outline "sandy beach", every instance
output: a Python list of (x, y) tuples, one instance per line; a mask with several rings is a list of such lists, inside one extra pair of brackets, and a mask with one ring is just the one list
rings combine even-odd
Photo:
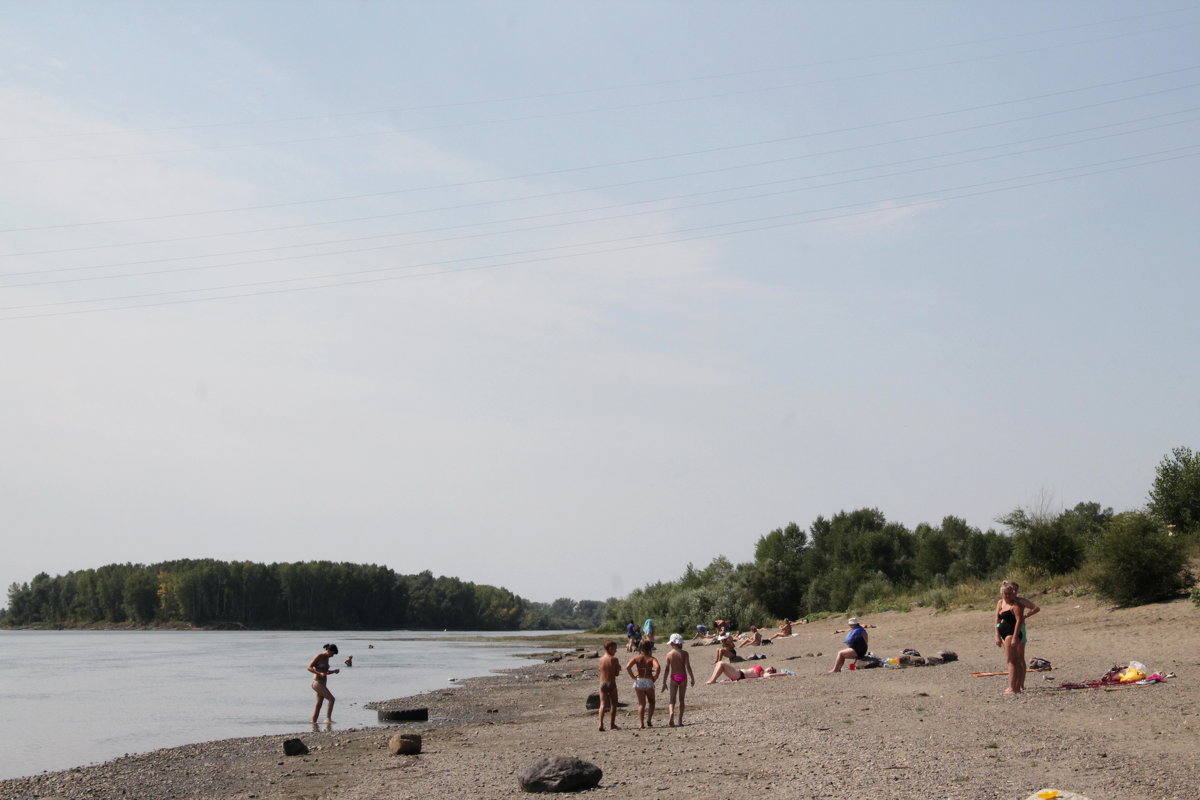
[[(840, 797), (1018, 799), (1046, 787), (1076, 792), (1094, 800), (1194, 800), (1200, 796), (1200, 701), (1198, 609), (1187, 600), (1114, 611), (1089, 599), (1032, 597), (1044, 610), (1031, 621), (1027, 654), (1051, 660), (1054, 671), (1030, 674), (1025, 695), (1004, 697), (1005, 677), (972, 677), (970, 673), (1003, 669), (1003, 657), (993, 642), (991, 608), (938, 612), (923, 609), (868, 616), (871, 651), (886, 658), (912, 647), (925, 654), (951, 649), (960, 660), (936, 666), (862, 670), (827, 676), (846, 621), (838, 618), (796, 626), (796, 635), (741, 654), (766, 653), (761, 663), (796, 673), (791, 677), (702, 685), (711, 670), (712, 646), (689, 646), (698, 684), (690, 690), (684, 728), (667, 728), (666, 699), (661, 697), (652, 729), (638, 730), (632, 681), (621, 679), (620, 730), (600, 733), (584, 699), (597, 687), (595, 650), (605, 637), (588, 638), (586, 650), (498, 675), (461, 681), (461, 687), (388, 702), (387, 707), (428, 706), (432, 720), (378, 728), (300, 733), (311, 753), (285, 758), (282, 735), (210, 742), (126, 757), (95, 766), (0, 782), (0, 798), (348, 798), (503, 798), (519, 793), (516, 773), (545, 755), (577, 756), (603, 769), (599, 792), (622, 796), (674, 791), (689, 797), (831, 798)], [(1176, 676), (1160, 684), (1111, 689), (1060, 690), (1059, 683), (1091, 680), (1132, 659)], [(421, 755), (391, 756), (386, 743), (397, 732), (422, 733)], [(297, 697), (298, 713), (309, 706), (309, 697)]]

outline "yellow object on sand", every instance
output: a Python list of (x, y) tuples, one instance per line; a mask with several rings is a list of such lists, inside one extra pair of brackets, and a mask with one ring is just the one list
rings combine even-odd
[(1085, 796), (1069, 790), (1045, 789), (1030, 795), (1026, 800), (1089, 800)]

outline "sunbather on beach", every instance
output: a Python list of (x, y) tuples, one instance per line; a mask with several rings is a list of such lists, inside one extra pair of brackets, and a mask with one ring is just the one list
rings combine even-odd
[(726, 659), (731, 661), (737, 657), (736, 649), (733, 638), (728, 633), (717, 637), (719, 648), (714, 658), (714, 663), (718, 663)]
[(762, 644), (762, 634), (756, 626), (751, 626), (750, 631), (744, 634), (737, 642), (737, 646), (747, 646), (756, 647)]
[(660, 673), (660, 664), (652, 654), (654, 646), (652, 642), (646, 641), (641, 644), (639, 654), (630, 659), (626, 666), (626, 670), (630, 677), (634, 679), (634, 687), (638, 700), (639, 728), (652, 727), (652, 719), (655, 708), (655, 683)]
[(771, 641), (778, 638), (790, 637), (792, 634), (792, 627), (793, 623), (789, 619), (785, 618), (780, 626), (780, 630), (770, 637)]
[(694, 676), (690, 662), (690, 656), (683, 648), (683, 636), (674, 632), (669, 639), (670, 649), (666, 657), (663, 672), (663, 691), (667, 690), (669, 681), (669, 727), (683, 726), (686, 692), (688, 685), (694, 686)]
[(712, 675), (705, 685), (714, 683), (723, 676), (732, 681), (737, 681), (749, 678), (758, 678), (771, 677), (779, 674), (777, 669), (773, 667), (764, 667), (757, 665), (744, 669), (739, 669), (726, 662), (719, 662), (715, 667)]

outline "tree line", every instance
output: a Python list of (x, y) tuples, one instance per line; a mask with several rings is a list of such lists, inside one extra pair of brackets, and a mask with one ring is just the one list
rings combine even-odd
[(384, 566), (322, 561), (268, 564), (201, 559), (169, 561), (156, 564), (113, 564), (52, 577), (42, 572), (29, 583), (10, 586), (7, 609), (0, 622), (6, 626), (70, 627), (100, 625), (240, 627), (255, 629), (344, 629), (359, 630), (416, 629), (489, 630), (596, 628), (603, 616), (604, 602), (561, 599), (549, 604), (529, 601), (505, 589), (425, 572), (403, 576)]
[(996, 519), (1006, 529), (982, 531), (951, 515), (936, 525), (922, 523), (911, 530), (871, 507), (819, 517), (805, 530), (792, 523), (758, 537), (753, 561), (736, 565), (720, 555), (702, 570), (689, 564), (680, 579), (648, 585), (621, 599), (578, 601), (562, 598), (549, 604), (530, 602), (504, 589), (430, 574), (400, 575), (383, 566), (325, 562), (274, 564), (189, 560), (150, 565), (115, 564), (56, 577), (40, 574), (29, 584), (12, 585), (3, 625), (186, 624), (199, 626), (234, 625), (256, 628), (389, 629), (622, 629), (628, 620), (656, 619), (660, 630), (686, 631), (696, 624), (722, 618), (748, 625), (827, 612), (880, 610), (914, 595), (923, 603), (945, 608), (956, 586), (997, 578), (1012, 571), (1038, 577), (1066, 576), (1116, 604), (1129, 605), (1173, 596), (1195, 583), (1187, 562), (1200, 543), (1200, 454), (1181, 446), (1161, 460), (1145, 508), (1118, 514), (1091, 501), (1057, 513), (1018, 508)]
[(946, 607), (956, 587), (999, 578), (1012, 572), (1049, 580), (1059, 575), (1113, 603), (1130, 605), (1174, 597), (1196, 582), (1187, 565), (1200, 546), (1200, 454), (1179, 446), (1160, 462), (1145, 508), (1119, 514), (1092, 501), (1056, 513), (1018, 508), (997, 518), (1005, 531), (981, 531), (955, 516), (946, 516), (938, 526), (924, 523), (911, 530), (872, 507), (838, 513), (829, 518), (820, 515), (806, 530), (793, 523), (758, 537), (753, 561), (735, 565), (722, 555), (700, 570), (689, 564), (680, 579), (648, 585), (608, 604), (604, 629), (618, 632), (626, 622), (653, 618), (661, 631), (687, 631), (697, 624), (727, 618), (741, 627), (840, 611), (865, 612), (906, 605), (902, 598), (917, 598), (917, 603)]

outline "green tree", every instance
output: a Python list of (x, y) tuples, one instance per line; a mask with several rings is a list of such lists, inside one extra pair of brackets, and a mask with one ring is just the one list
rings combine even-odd
[(131, 571), (125, 580), (124, 591), (124, 605), (127, 616), (134, 622), (140, 625), (145, 625), (154, 621), (159, 604), (159, 600), (157, 592), (158, 586), (153, 576), (146, 570)]
[(1157, 467), (1155, 479), (1149, 495), (1149, 510), (1166, 524), (1173, 525), (1180, 534), (1200, 529), (1200, 452), (1195, 453), (1189, 448), (1180, 446), (1175, 448), (1169, 456), (1165, 456)]
[(1093, 547), (1107, 528), (1114, 515), (1113, 508), (1101, 508), (1100, 504), (1093, 502), (1080, 502), (1072, 509), (1062, 512), (1060, 517), (1065, 528), (1087, 548)]
[(1098, 594), (1120, 605), (1133, 605), (1171, 598), (1193, 583), (1187, 569), (1187, 549), (1179, 538), (1169, 535), (1160, 520), (1141, 512), (1128, 512), (1116, 516), (1096, 544), (1091, 580)]
[(1013, 538), (1012, 562), (1015, 567), (1051, 574), (1063, 574), (1073, 571), (1081, 565), (1084, 555), (1084, 543), (1072, 530), (1062, 515), (1055, 517), (1041, 512), (1031, 513), (1019, 508), (999, 518), (998, 522), (1010, 528)]

